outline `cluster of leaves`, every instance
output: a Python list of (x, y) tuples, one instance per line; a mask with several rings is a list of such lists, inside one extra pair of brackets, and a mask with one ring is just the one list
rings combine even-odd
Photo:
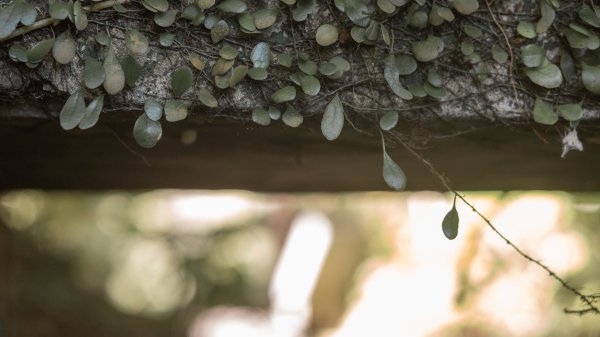
[[(342, 54), (316, 62), (305, 52), (273, 52), (269, 44), (261, 41), (256, 42), (247, 58), (240, 48), (225, 41), (232, 31), (230, 24), (237, 21), (239, 31), (250, 36), (266, 31), (278, 23), (284, 10), (289, 10), (294, 21), (303, 22), (315, 11), (315, 0), (281, 0), (281, 6), (276, 8), (257, 8), (242, 0), (194, 0), (179, 9), (171, 8), (167, 0), (140, 0), (141, 5), (153, 15), (153, 21), (158, 27), (170, 28), (180, 19), (193, 26), (202, 26), (208, 30), (213, 45), (218, 46), (218, 57), (210, 70), (213, 87), (194, 87), (197, 72), (205, 72), (208, 61), (194, 52), (189, 52), (189, 64), (178, 67), (171, 74), (171, 98), (157, 99), (149, 98), (133, 129), (135, 139), (143, 147), (154, 147), (162, 136), (161, 118), (171, 123), (187, 118), (191, 101), (197, 101), (209, 108), (216, 108), (219, 102), (212, 91), (233, 88), (245, 81), (262, 81), (274, 79), (284, 83), (268, 97), (268, 105), (252, 110), (252, 121), (265, 127), (280, 118), (287, 126), (296, 127), (303, 123), (303, 116), (294, 103), (299, 91), (309, 97), (321, 94), (323, 80), (339, 80), (352, 66)], [(381, 62), (385, 81), (393, 95), (402, 100), (412, 100), (417, 98), (444, 99), (450, 94), (444, 86), (445, 75), (432, 63), (443, 55), (448, 48), (444, 38), (433, 28), (460, 20), (460, 52), (472, 64), (475, 77), (482, 81), (489, 76), (488, 63), (483, 61), (479, 45), (485, 38), (481, 28), (464, 19), (480, 9), (479, 0), (456, 0), (428, 2), (424, 0), (367, 0), (334, 0), (335, 8), (347, 18), (346, 22), (337, 21), (322, 24), (314, 31), (314, 40), (321, 48), (333, 48), (351, 39), (357, 44), (368, 46), (383, 45), (390, 52)], [(103, 32), (96, 33), (95, 40), (104, 50), (104, 59), (86, 55), (81, 87), (68, 98), (60, 114), (61, 126), (66, 129), (91, 127), (96, 123), (102, 110), (105, 96), (118, 94), (127, 87), (135, 87), (149, 49), (149, 38), (138, 30), (130, 29), (125, 32), (124, 41), (129, 54), (119, 60), (110, 36)], [(558, 88), (574, 76), (579, 64), (583, 86), (593, 94), (600, 94), (600, 41), (595, 31), (600, 25), (600, 9), (584, 4), (578, 8), (578, 22), (573, 22), (562, 30), (572, 50), (563, 54), (559, 67), (553, 63), (546, 50), (534, 41), (521, 48), (519, 54), (524, 73), (534, 85), (550, 90)], [(69, 29), (55, 37), (41, 41), (28, 48), (18, 43), (12, 45), (8, 53), (12, 59), (33, 68), (39, 65), (50, 51), (57, 63), (63, 65), (72, 62), (77, 50), (77, 44)], [(126, 0), (98, 2), (85, 6), (80, 2), (53, 0), (48, 2), (48, 14), (55, 21), (69, 20), (78, 32), (87, 28), (87, 16), (94, 11), (111, 7), (118, 12), (126, 12)], [(522, 39), (543, 41), (543, 35), (553, 25), (559, 4), (558, 0), (538, 0), (539, 18), (536, 22), (523, 20), (518, 23), (516, 30)], [(10, 36), (19, 25), (35, 24), (36, 10), (25, 0), (15, 0), (0, 10), (0, 39)], [(322, 133), (327, 140), (336, 140), (342, 132), (346, 118), (342, 93), (335, 92), (323, 93), (329, 99), (321, 120)], [(534, 108), (534, 120), (544, 124), (555, 124), (559, 115), (570, 122), (576, 122), (582, 116), (582, 102), (562, 104), (555, 109), (538, 96)], [(406, 178), (402, 170), (387, 153), (383, 142), (383, 177), (388, 186), (397, 190), (405, 188)], [(390, 23), (394, 17), (401, 17), (403, 27), (417, 32), (400, 48), (394, 48), (394, 31)], [(491, 48), (492, 59), (499, 64), (507, 63), (511, 46), (504, 46), (497, 42)], [(398, 124), (398, 111), (389, 111), (378, 120), (382, 131), (390, 131)], [(158, 36), (158, 43), (165, 48), (177, 41), (173, 29), (167, 29)], [(288, 77), (272, 77), (271, 63), (288, 70)], [(90, 96), (87, 90), (95, 93), (87, 106), (85, 100)]]

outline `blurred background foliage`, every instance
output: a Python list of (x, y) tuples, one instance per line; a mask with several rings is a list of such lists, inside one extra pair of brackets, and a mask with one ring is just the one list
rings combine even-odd
[[(590, 315), (582, 317), (564, 315), (561, 308), (577, 306), (577, 300), (532, 265), (517, 256), (469, 211), (459, 205), (461, 220), (459, 239), (447, 242), (441, 231), (441, 221), (452, 200), (441, 193), (261, 194), (239, 191), (173, 191), (84, 193), (23, 190), (0, 194), (0, 336), (227, 336), (191, 329), (206, 314), (219, 308), (240, 308), (266, 318), (271, 310), (269, 283), (294, 217), (304, 209), (319, 209), (331, 219), (334, 236), (314, 291), (306, 335), (315, 336), (363, 336), (370, 331), (382, 336), (410, 335), (415, 336), (597, 336), (600, 332), (600, 317)], [(545, 262), (583, 291), (600, 289), (600, 250), (600, 194), (489, 192), (468, 195), (517, 245)]]

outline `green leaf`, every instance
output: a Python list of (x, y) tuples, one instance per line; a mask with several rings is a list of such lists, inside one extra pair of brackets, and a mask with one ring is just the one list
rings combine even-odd
[(468, 56), (474, 53), (475, 49), (475, 48), (472, 42), (468, 40), (467, 41), (463, 41), (460, 46), (462, 54), (466, 56)]
[(492, 48), (492, 55), (495, 61), (499, 63), (500, 64), (507, 62), (509, 56), (507, 52), (501, 47), (497, 44), (495, 44)]
[(389, 55), (385, 61), (384, 73), (384, 77), (392, 91), (399, 97), (405, 100), (409, 100), (413, 98), (413, 95), (401, 84), (399, 79), (400, 73), (399, 67), (395, 57), (393, 55)]
[(328, 46), (334, 43), (338, 40), (338, 31), (336, 27), (330, 24), (324, 24), (319, 26), (316, 32), (316, 42), (321, 46)]
[(328, 75), (329, 78), (334, 79), (338, 79), (342, 77), (344, 73), (350, 70), (350, 63), (345, 59), (341, 56), (335, 56), (328, 61), (336, 66), (336, 70), (337, 69), (335, 73), (331, 75)]
[(104, 88), (108, 94), (113, 95), (118, 93), (124, 89), (125, 83), (125, 75), (122, 67), (117, 58), (113, 47), (110, 45), (106, 58), (105, 58), (103, 66), (105, 74), (105, 79), (103, 83)]
[(556, 88), (560, 86), (563, 80), (561, 72), (558, 66), (548, 62), (539, 67), (535, 68), (528, 68), (524, 70), (529, 79), (536, 84), (549, 89)]
[(294, 108), (290, 105), (288, 104), (286, 108), (286, 110), (282, 116), (282, 121), (283, 121), (285, 125), (292, 127), (297, 127), (303, 123), (303, 116)]
[(101, 45), (105, 46), (109, 45), (110, 41), (110, 39), (106, 33), (102, 31), (99, 31), (95, 36), (95, 40)]
[(256, 80), (260, 81), (264, 80), (268, 77), (268, 73), (266, 69), (267, 68), (252, 68), (248, 70), (248, 76), (254, 80)]
[(58, 1), (54, 0), (54, 1), (50, 0), (52, 1), (49, 1), (49, 12), (50, 16), (54, 19), (61, 20), (63, 20), (67, 18), (69, 13), (69, 4), (66, 2)]
[(217, 99), (205, 88), (203, 88), (205, 87), (201, 88), (197, 95), (198, 99), (206, 106), (212, 108), (213, 108), (217, 107), (218, 103)]
[(600, 11), (600, 7), (595, 6), (594, 10), (593, 8), (586, 4), (583, 4), (580, 9), (578, 13), (578, 14), (582, 21), (583, 21), (589, 25), (598, 28), (600, 27), (600, 17), (598, 14)]
[(319, 80), (315, 77), (311, 75), (307, 75), (303, 74), (302, 75), (300, 79), (300, 84), (302, 89), (305, 94), (311, 96), (315, 96), (320, 92), (320, 88), (321, 88)]
[(173, 44), (175, 37), (175, 35), (170, 33), (161, 33), (159, 36), (159, 42), (161, 46), (165, 47), (169, 47)]
[(136, 141), (139, 145), (145, 148), (151, 148), (155, 146), (162, 136), (162, 127), (160, 122), (149, 119), (146, 114), (141, 114), (137, 119), (134, 126), (133, 130), (133, 134)]
[(546, 58), (546, 51), (545, 49), (534, 44), (530, 44), (521, 48), (521, 59), (524, 65), (531, 68), (537, 67), (541, 65)]
[(292, 65), (293, 61), (290, 55), (288, 54), (278, 54), (277, 57), (277, 62), (281, 65), (285, 67), (290, 68)]
[(230, 31), (229, 26), (225, 21), (221, 20), (216, 23), (212, 28), (210, 34), (211, 32), (211, 38), (213, 43), (218, 43), (228, 35)]
[(78, 31), (84, 30), (87, 28), (88, 22), (87, 15), (85, 10), (82, 6), (81, 2), (78, 0), (74, 2), (73, 9), (73, 14), (75, 26)]
[(242, 31), (246, 33), (258, 33), (255, 23), (253, 14), (248, 13), (244, 13), (238, 17), (238, 22), (240, 26)]
[(239, 50), (236, 48), (228, 44), (224, 44), (222, 48), (219, 51), (219, 56), (227, 60), (234, 60), (239, 54)]
[(274, 120), (278, 120), (281, 116), (281, 112), (277, 107), (273, 106), (269, 106), (268, 111), (268, 113), (271, 119)]
[(245, 2), (240, 0), (223, 0), (225, 1), (220, 1), (220, 2), (217, 6), (217, 8), (224, 12), (231, 13), (240, 14), (246, 11), (247, 10), (247, 6)]
[(438, 57), (444, 48), (444, 41), (440, 38), (433, 35), (429, 35), (427, 39), (423, 41), (419, 41), (412, 44), (412, 50), (417, 60), (422, 62), (426, 62), (431, 61)]
[(399, 113), (396, 111), (387, 111), (380, 119), (379, 124), (381, 129), (385, 131), (386, 131), (390, 130), (396, 126), (399, 119)]
[(423, 87), (424, 91), (430, 96), (438, 99), (442, 99), (448, 96), (448, 93), (446, 89), (442, 87), (438, 87), (434, 86), (428, 82), (424, 82)]
[(482, 35), (482, 31), (479, 27), (469, 24), (464, 24), (462, 27), (462, 28), (466, 35), (474, 39), (479, 39)]
[(37, 43), (29, 50), (28, 55), (28, 62), (32, 64), (37, 64), (41, 62), (53, 47), (55, 41), (54, 37), (49, 39), (43, 40)]
[(142, 5), (147, 9), (153, 12), (163, 12), (167, 10), (168, 8), (168, 1), (166, 0), (142, 0)]
[(164, 107), (165, 119), (170, 122), (174, 122), (182, 120), (186, 118), (188, 114), (187, 106), (185, 101), (172, 99), (167, 99)]
[(256, 44), (251, 53), (251, 59), (255, 68), (268, 68), (270, 61), (270, 49), (268, 44), (264, 42), (260, 42)]
[(161, 103), (155, 99), (154, 98), (151, 98), (147, 99), (144, 105), (144, 109), (145, 113), (149, 119), (156, 121), (159, 121), (162, 116), (163, 112), (163, 108)]
[(479, 4), (477, 0), (451, 0), (450, 2), (454, 9), (455, 9), (460, 13), (464, 15), (469, 15), (473, 13), (478, 10), (479, 6)]
[(174, 22), (175, 21), (178, 10), (172, 9), (173, 10), (168, 10), (163, 12), (159, 12), (155, 14), (154, 19), (154, 21), (158, 26), (163, 27), (167, 27), (171, 26)]
[(260, 108), (254, 109), (252, 112), (252, 118), (253, 122), (263, 126), (267, 126), (271, 124), (271, 119), (266, 109), (261, 107)]
[(323, 115), (321, 123), (321, 129), (323, 134), (327, 140), (331, 141), (337, 139), (341, 133), (344, 123), (345, 118), (344, 113), (343, 105), (337, 93), (332, 100), (328, 104)]
[(16, 0), (7, 5), (3, 8), (0, 8), (0, 38), (4, 38), (8, 36), (13, 33), (23, 14), (23, 10), (22, 1)]
[(145, 55), (148, 51), (148, 45), (149, 45), (147, 37), (142, 33), (136, 30), (128, 30), (125, 35), (125, 43), (128, 49), (133, 53), (139, 55)]
[(173, 95), (177, 97), (180, 96), (192, 86), (193, 80), (193, 74), (191, 69), (186, 66), (182, 66), (175, 70), (172, 75), (171, 80), (171, 86)]
[(316, 0), (297, 0), (297, 7), (292, 10), (292, 14), (293, 20), (298, 22), (306, 20), (307, 16), (312, 13), (314, 8), (316, 4)]
[(549, 4), (545, 1), (540, 1), (539, 4), (540, 6), (541, 16), (540, 20), (536, 23), (536, 32), (539, 34), (545, 33), (552, 24), (554, 20), (556, 14), (554, 8)]
[(582, 118), (583, 112), (581, 101), (580, 103), (571, 103), (558, 105), (557, 108), (558, 115), (565, 119), (565, 120), (573, 122), (573, 121), (577, 121)]
[(317, 73), (318, 67), (316, 63), (311, 60), (310, 59), (307, 54), (300, 54), (299, 57), (298, 66), (301, 71), (308, 75), (314, 75)]
[(537, 97), (534, 105), (533, 116), (535, 122), (546, 125), (551, 125), (555, 124), (558, 120), (558, 116), (556, 112), (555, 112), (550, 104), (546, 102), (541, 98)]
[(280, 103), (290, 101), (296, 98), (296, 89), (292, 86), (285, 86), (272, 94), (271, 97), (274, 103)]
[(76, 127), (81, 121), (85, 114), (85, 109), (84, 94), (83, 90), (78, 90), (69, 97), (65, 103), (60, 113), (59, 119), (61, 127), (66, 130), (70, 130)]
[(85, 60), (84, 70), (83, 74), (85, 86), (90, 89), (94, 89), (100, 86), (104, 82), (105, 78), (105, 74), (104, 69), (101, 63), (94, 58), (87, 56)]
[(442, 222), (442, 228), (443, 232), (447, 239), (452, 240), (456, 238), (458, 233), (459, 219), (458, 213), (455, 206), (456, 201), (456, 197), (455, 197), (452, 208), (445, 216)]
[(96, 124), (99, 118), (101, 112), (103, 108), (104, 98), (103, 94), (94, 99), (85, 109), (85, 113), (82, 119), (79, 124), (79, 129), (86, 129), (90, 128)]
[(531, 39), (535, 38), (537, 34), (536, 31), (535, 25), (531, 22), (527, 21), (520, 21), (517, 26), (517, 32), (522, 36), (526, 38)]
[(213, 7), (215, 3), (215, 0), (197, 0), (196, 3), (199, 8), (203, 9), (207, 9)]
[(229, 82), (229, 87), (232, 88), (234, 87), (243, 80), (248, 73), (248, 66), (244, 65), (241, 65), (234, 68)]
[(431, 68), (428, 70), (427, 77), (427, 81), (432, 85), (436, 87), (441, 87), (443, 84), (443, 80), (441, 76), (435, 69)]
[(590, 66), (584, 63), (582, 65), (582, 82), (585, 88), (592, 93), (597, 94), (595, 95), (600, 95), (600, 66)]
[(199, 55), (194, 53), (191, 53), (189, 56), (190, 61), (194, 68), (202, 72), (205, 66), (205, 63)]
[(22, 2), (21, 3), (22, 11), (22, 15), (20, 19), (20, 21), (23, 25), (28, 26), (32, 25), (35, 21), (37, 16), (37, 12), (35, 7), (31, 4), (25, 1), (24, 1)]
[(68, 30), (59, 35), (52, 47), (53, 56), (57, 63), (62, 64), (67, 64), (71, 62), (75, 55), (76, 44)]
[(9, 56), (13, 61), (20, 62), (28, 62), (28, 51), (23, 45), (19, 44), (14, 44), (10, 47), (9, 52)]
[(563, 78), (569, 81), (575, 72), (575, 64), (573, 59), (571, 55), (567, 52), (566, 53), (562, 55), (560, 62), (560, 68), (563, 75)]
[(260, 9), (253, 13), (254, 19), (254, 23), (257, 30), (265, 29), (272, 26), (277, 20), (277, 11), (273, 9), (266, 8), (264, 9)]
[(405, 189), (407, 180), (404, 172), (397, 163), (392, 160), (392, 159), (387, 153), (384, 145), (383, 152), (383, 176), (384, 180), (389, 187), (397, 191)]
[(130, 54), (123, 60), (121, 65), (124, 73), (125, 79), (126, 84), (130, 87), (134, 87), (136, 82), (141, 74), (141, 67), (134, 58)]

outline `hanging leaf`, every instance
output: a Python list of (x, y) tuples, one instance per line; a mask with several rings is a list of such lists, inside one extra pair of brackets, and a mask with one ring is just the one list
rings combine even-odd
[(422, 62), (426, 62), (431, 61), (438, 57), (444, 48), (444, 41), (440, 38), (433, 35), (429, 35), (426, 40), (416, 42), (412, 44), (412, 49), (416, 59)]
[(229, 26), (226, 21), (221, 20), (215, 24), (211, 30), (211, 36), (212, 42), (216, 44), (226, 37), (229, 33), (230, 29), (229, 30)]
[(67, 64), (71, 62), (75, 55), (76, 44), (68, 30), (59, 35), (53, 45), (52, 50), (53, 56), (57, 63), (62, 64)]
[(124, 88), (125, 84), (125, 75), (122, 67), (117, 58), (113, 47), (110, 45), (106, 58), (105, 58), (103, 66), (105, 74), (105, 79), (103, 83), (104, 88), (108, 94), (113, 95), (117, 94)]
[(345, 118), (343, 106), (338, 94), (336, 94), (332, 100), (328, 104), (323, 115), (321, 123), (321, 129), (323, 134), (327, 140), (331, 141), (337, 139), (341, 133), (344, 123)]
[(76, 0), (73, 6), (73, 15), (75, 26), (78, 31), (84, 30), (87, 28), (88, 22), (86, 11), (79, 0)]
[(182, 66), (175, 70), (172, 75), (171, 80), (171, 86), (173, 95), (177, 97), (180, 96), (192, 86), (193, 78), (193, 74), (191, 69), (186, 66)]
[(455, 9), (460, 13), (464, 15), (469, 15), (473, 13), (478, 10), (479, 6), (478, 0), (451, 0), (450, 2), (454, 9)]
[(175, 37), (175, 35), (170, 33), (161, 33), (159, 36), (159, 42), (161, 46), (165, 47), (169, 47), (173, 44)]
[(27, 58), (29, 63), (34, 64), (39, 64), (45, 57), (52, 48), (56, 39), (52, 38), (50, 39), (42, 40), (36, 44), (29, 50)]
[(252, 112), (252, 118), (253, 122), (263, 126), (267, 126), (271, 124), (271, 119), (266, 109), (265, 109), (261, 107), (260, 108), (254, 109)]
[(576, 103), (562, 104), (557, 106), (557, 111), (559, 116), (560, 116), (566, 120), (572, 122), (577, 121), (581, 118), (583, 114), (582, 103)]
[(165, 119), (170, 122), (174, 122), (182, 120), (186, 118), (188, 114), (188, 110), (187, 107), (186, 102), (182, 101), (183, 100), (167, 99), (164, 108)]
[(194, 68), (195, 68), (200, 71), (204, 71), (203, 70), (205, 66), (205, 63), (199, 55), (194, 53), (191, 53), (189, 56), (190, 61)]
[(70, 130), (76, 127), (80, 122), (84, 116), (86, 111), (85, 110), (84, 94), (83, 90), (78, 90), (69, 97), (65, 103), (60, 113), (59, 118), (61, 127), (66, 130)]
[(584, 63), (582, 65), (582, 82), (585, 88), (592, 93), (597, 94), (595, 95), (600, 95), (600, 66), (590, 66)]
[(245, 2), (241, 0), (223, 0), (225, 1), (220, 1), (218, 5), (217, 4), (217, 8), (224, 12), (231, 13), (240, 14), (246, 11), (247, 10), (247, 6)]
[(265, 29), (272, 26), (276, 22), (277, 18), (277, 11), (272, 9), (264, 8), (266, 9), (261, 9), (253, 13), (254, 19), (254, 23), (257, 30)]
[(521, 59), (524, 65), (531, 68), (540, 66), (546, 58), (546, 51), (545, 49), (534, 44), (531, 44), (521, 48)]
[(524, 70), (529, 79), (536, 84), (549, 89), (556, 88), (560, 86), (563, 80), (561, 72), (558, 66), (548, 62), (539, 67), (535, 68), (529, 68)]
[(136, 82), (141, 74), (141, 67), (134, 58), (130, 54), (123, 60), (121, 65), (125, 76), (125, 80), (126, 84), (130, 87), (134, 87)]
[(145, 148), (151, 148), (155, 146), (162, 136), (162, 127), (160, 122), (149, 119), (146, 114), (141, 114), (137, 119), (134, 125), (133, 134), (136, 141), (139, 145)]
[(306, 20), (307, 16), (312, 13), (316, 4), (316, 0), (297, 0), (296, 9), (295, 7), (292, 11), (292, 16), (294, 21), (300, 22)]
[(397, 191), (405, 189), (406, 185), (406, 175), (397, 163), (393, 161), (391, 157), (387, 154), (384, 144), (383, 153), (383, 176), (384, 180), (389, 187)]
[(251, 59), (255, 68), (268, 68), (270, 61), (270, 49), (268, 44), (264, 42), (260, 42), (256, 44), (251, 53)]
[(101, 112), (103, 108), (104, 98), (103, 94), (94, 99), (85, 109), (85, 113), (82, 119), (79, 124), (79, 129), (87, 129), (93, 127), (97, 122), (99, 118)]
[(168, 8), (168, 1), (166, 0), (142, 0), (142, 5), (147, 9), (153, 12), (163, 12), (167, 10)]
[(248, 66), (244, 65), (241, 65), (234, 68), (229, 82), (229, 87), (232, 88), (234, 87), (242, 81), (248, 73)]
[(144, 105), (144, 111), (148, 118), (155, 121), (159, 121), (162, 116), (163, 112), (163, 108), (161, 103), (155, 99), (154, 98), (150, 98), (148, 99), (147, 99)]
[(110, 39), (106, 33), (102, 31), (100, 32), (98, 32), (95, 36), (95, 40), (101, 45), (105, 46), (109, 45), (110, 41)]
[(447, 213), (442, 222), (442, 228), (443, 232), (447, 239), (452, 240), (456, 238), (458, 233), (459, 219), (458, 213), (455, 206), (456, 200), (456, 195), (453, 204), (452, 209)]
[(537, 97), (534, 105), (533, 116), (535, 122), (542, 124), (549, 125), (553, 125), (558, 121), (558, 117), (557, 113), (553, 110), (552, 106), (539, 97)]
[(125, 35), (125, 43), (127, 48), (133, 53), (137, 55), (145, 55), (148, 51), (148, 47), (149, 45), (147, 37), (142, 33), (136, 30), (128, 30)]
[(290, 101), (296, 98), (296, 89), (292, 86), (287, 86), (278, 90), (271, 95), (271, 99), (272, 99), (274, 103), (280, 103)]
[(330, 24), (324, 24), (319, 26), (316, 32), (316, 42), (321, 46), (328, 46), (334, 43), (338, 40), (338, 29), (334, 26)]
[(531, 39), (535, 38), (537, 34), (536, 31), (535, 25), (531, 22), (527, 21), (520, 21), (517, 26), (517, 32), (522, 36), (526, 38)]
[(218, 103), (217, 99), (205, 88), (203, 88), (205, 87), (201, 88), (197, 95), (198, 99), (206, 106), (212, 108), (213, 108), (217, 107)]
[(14, 44), (10, 47), (9, 52), (9, 56), (13, 61), (18, 62), (28, 62), (28, 50), (23, 45), (19, 44)]
[(500, 64), (507, 62), (509, 56), (507, 52), (501, 47), (497, 44), (495, 44), (492, 48), (492, 55), (495, 61), (499, 63)]
[(380, 128), (385, 131), (386, 131), (390, 130), (396, 126), (399, 119), (399, 113), (396, 111), (387, 111), (381, 118), (379, 122)]
[(389, 55), (385, 61), (384, 73), (384, 77), (389, 86), (394, 93), (399, 97), (406, 100), (409, 100), (413, 98), (413, 95), (401, 84), (399, 79), (400, 73), (399, 63), (396, 62), (396, 58), (392, 55)]
[(282, 121), (283, 121), (285, 125), (292, 127), (297, 127), (303, 123), (303, 116), (294, 108), (290, 105), (288, 104), (284, 113), (282, 116)]
[(168, 27), (172, 25), (175, 21), (178, 10), (172, 9), (174, 10), (168, 10), (163, 12), (159, 12), (155, 14), (154, 19), (154, 21), (158, 26), (163, 27)]
[(90, 89), (94, 89), (100, 86), (104, 82), (105, 78), (105, 72), (103, 67), (101, 63), (94, 58), (87, 56), (85, 60), (84, 70), (83, 74), (85, 86)]
[(61, 20), (63, 20), (67, 18), (69, 13), (69, 4), (66, 2), (58, 1), (56, 0), (52, 1), (53, 0), (49, 1), (49, 12), (50, 16), (54, 19)]

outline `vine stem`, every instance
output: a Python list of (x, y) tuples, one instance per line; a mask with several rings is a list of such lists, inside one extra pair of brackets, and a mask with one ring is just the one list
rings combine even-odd
[(491, 17), (495, 24), (501, 32), (503, 36), (508, 49), (510, 62), (509, 60), (508, 70), (509, 76), (511, 83), (514, 97), (517, 102), (520, 102), (518, 96), (516, 85), (513, 74), (514, 57), (514, 53), (510, 42), (507, 33), (498, 20), (496, 16), (493, 12), (489, 0), (485, 0), (486, 6)]
[(563, 287), (578, 297), (588, 308), (577, 310), (565, 308), (563, 312), (570, 314), (584, 314), (590, 312), (600, 315), (600, 311), (594, 303), (595, 295), (585, 295), (567, 282), (553, 271), (545, 264), (540, 261), (533, 258), (523, 251), (498, 230), (486, 216), (482, 214), (479, 210), (462, 195), (451, 187), (447, 178), (434, 167), (432, 163), (398, 137), (396, 137), (400, 144), (427, 167), (430, 171), (441, 183), (447, 190), (454, 194), (455, 202), (457, 197), (468, 206), (481, 219), (486, 223), (488, 227), (508, 245), (522, 257), (538, 266), (548, 273), (550, 277), (556, 280)]
[[(4, 38), (0, 38), (0, 43), (22, 35), (42, 28), (47, 26), (52, 25), (58, 24), (61, 20), (56, 19), (49, 17), (44, 19), (37, 21), (32, 24), (28, 26), (24, 26), (17, 29), (11, 34)], [(99, 11), (113, 6), (116, 4), (123, 4), (128, 2), (131, 0), (110, 0), (83, 7), (86, 11), (91, 12)]]

